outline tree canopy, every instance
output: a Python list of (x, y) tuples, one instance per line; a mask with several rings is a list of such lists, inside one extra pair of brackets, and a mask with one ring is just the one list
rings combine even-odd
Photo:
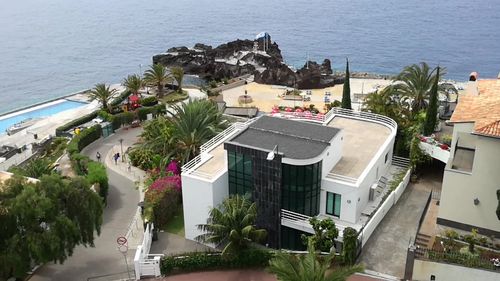
[(102, 222), (103, 204), (100, 196), (91, 190), (88, 183), (84, 178), (78, 177), (68, 181), (57, 175), (42, 176), (38, 182), (29, 182), (24, 178), (16, 176), (0, 184), (0, 224), (2, 228), (0, 232), (0, 277), (6, 277), (13, 276), (22, 278), (32, 265), (50, 262), (63, 262), (70, 256), (77, 245), (94, 246), (94, 233), (99, 234)]
[(349, 62), (347, 58), (346, 60), (346, 68), (344, 84), (343, 89), (342, 101), (342, 105), (341, 107), (345, 109), (352, 109), (351, 103), (350, 92), (350, 81)]
[(92, 100), (98, 100), (101, 104), (103, 109), (107, 111), (108, 112), (110, 111), (109, 104), (109, 103), (113, 96), (116, 91), (116, 89), (110, 89), (110, 87), (103, 83), (100, 83), (95, 85), (95, 86), (91, 91), (89, 95)]
[(362, 267), (358, 265), (345, 267), (331, 268), (332, 262), (335, 256), (333, 252), (329, 256), (320, 257), (316, 252), (313, 241), (308, 241), (308, 253), (304, 255), (296, 255), (287, 253), (279, 252), (276, 255), (269, 263), (268, 271), (276, 275), (277, 279), (281, 281), (339, 281), (346, 280), (351, 275), (362, 270)]

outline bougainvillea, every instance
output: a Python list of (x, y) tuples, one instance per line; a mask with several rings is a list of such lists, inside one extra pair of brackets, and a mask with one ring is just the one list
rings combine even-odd
[(171, 172), (175, 175), (180, 175), (181, 171), (179, 164), (176, 160), (172, 160), (168, 165), (166, 169), (167, 172)]
[(166, 179), (167, 182), (173, 184), (173, 187), (176, 191), (181, 192), (182, 188), (181, 176), (179, 175), (173, 175), (171, 176), (167, 176)]

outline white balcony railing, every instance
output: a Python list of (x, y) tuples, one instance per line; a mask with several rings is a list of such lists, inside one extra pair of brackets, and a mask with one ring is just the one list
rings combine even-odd
[[(233, 124), (223, 131), (205, 143), (200, 147), (200, 154), (181, 167), (182, 172), (188, 172), (192, 170), (208, 160), (213, 157), (207, 153), (215, 148), (230, 137), (235, 135), (235, 134), (244, 130), (252, 123), (256, 120), (254, 119), (256, 118), (248, 120), (244, 123), (238, 122)], [(205, 178), (208, 175), (204, 175)]]

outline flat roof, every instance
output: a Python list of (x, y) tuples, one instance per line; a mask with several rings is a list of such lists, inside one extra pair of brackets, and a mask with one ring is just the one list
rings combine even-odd
[(300, 121), (289, 120), (281, 118), (266, 116), (262, 116), (245, 130), (232, 139), (230, 143), (254, 148), (265, 151), (271, 151), (278, 144), (278, 153), (283, 155), (283, 157), (294, 159), (310, 159), (318, 156), (330, 145), (330, 142), (340, 130), (336, 128)]
[(378, 151), (391, 134), (391, 130), (385, 126), (371, 121), (344, 117), (336, 115), (327, 125), (343, 130), (343, 141), (342, 156), (339, 162), (334, 166), (330, 172), (336, 174), (357, 179), (368, 165)]

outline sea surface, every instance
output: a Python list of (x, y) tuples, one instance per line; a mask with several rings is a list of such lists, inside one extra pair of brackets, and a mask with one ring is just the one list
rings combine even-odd
[(389, 74), (397, 73), (406, 65), (423, 61), (446, 67), (448, 79), (465, 80), (471, 71), (478, 71), (481, 77), (496, 77), (500, 70), (500, 0), (451, 0), (447, 1), (425, 0), (258, 0), (242, 1), (218, 0), (0, 0), (0, 113), (88, 88), (99, 82), (118, 83), (128, 74), (142, 72), (151, 62), (152, 55), (165, 51), (170, 47), (184, 45), (191, 46), (198, 42), (215, 45), (236, 39), (252, 39), (260, 31), (267, 31), (279, 45), (287, 63), (298, 67), (302, 66), (307, 58), (321, 61), (325, 58), (331, 59), (335, 70), (344, 69), (345, 57), (349, 57), (352, 71), (373, 72)]

